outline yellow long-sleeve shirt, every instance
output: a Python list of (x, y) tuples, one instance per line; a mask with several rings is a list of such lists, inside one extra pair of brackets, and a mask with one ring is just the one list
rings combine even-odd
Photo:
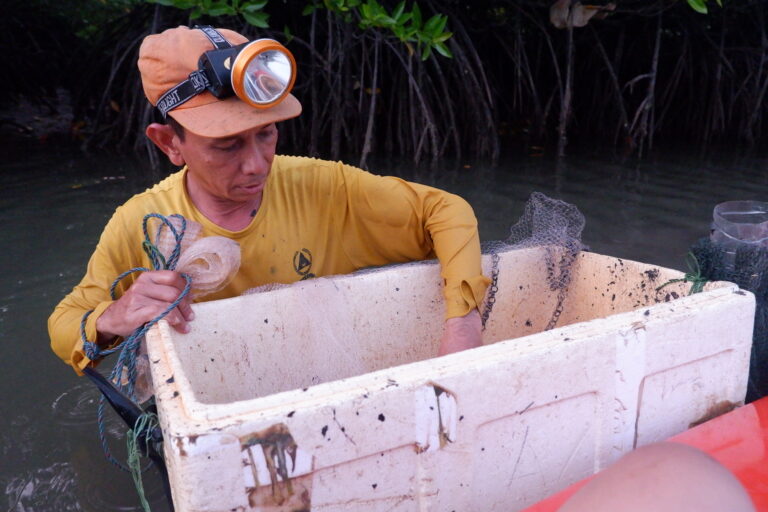
[[(276, 156), (264, 191), (261, 206), (250, 224), (241, 231), (229, 231), (208, 220), (191, 202), (185, 187), (185, 169), (173, 174), (150, 189), (133, 197), (116, 210), (103, 232), (82, 280), (56, 307), (48, 322), (52, 350), (78, 372), (91, 362), (84, 353), (79, 333), (82, 315), (92, 309), (84, 330), (89, 340), (96, 340), (96, 320), (111, 303), (109, 289), (115, 277), (125, 270), (140, 266), (151, 267), (142, 249), (142, 219), (147, 213), (179, 214), (202, 225), (202, 236), (221, 235), (237, 241), (241, 248), (241, 267), (225, 288), (202, 299), (211, 300), (236, 296), (250, 288), (269, 283), (289, 283), (312, 277), (346, 273), (365, 267), (437, 257), (441, 263), (447, 318), (463, 316), (480, 304), (490, 281), (481, 274), (480, 249), (476, 219), (470, 206), (458, 196), (433, 188), (390, 177), (377, 176), (340, 163), (300, 157)], [(123, 279), (116, 290), (119, 297), (133, 282), (134, 275)]]

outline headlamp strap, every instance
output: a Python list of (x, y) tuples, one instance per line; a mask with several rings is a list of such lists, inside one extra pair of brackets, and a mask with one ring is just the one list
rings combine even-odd
[(156, 107), (165, 119), (168, 112), (191, 99), (195, 96), (206, 90), (209, 84), (208, 79), (202, 71), (196, 70), (190, 74), (188, 79), (180, 83), (168, 91), (159, 98)]
[(210, 26), (203, 26), (195, 25), (192, 29), (198, 29), (202, 31), (215, 47), (217, 49), (231, 48), (231, 44), (214, 28)]
[[(165, 120), (168, 112), (186, 102), (202, 92), (209, 86), (209, 81), (202, 69), (191, 72), (188, 79), (183, 81), (169, 90), (160, 97), (156, 106)], [(217, 30), (210, 26), (195, 26), (194, 29), (200, 29), (217, 49), (231, 48), (231, 45)]]

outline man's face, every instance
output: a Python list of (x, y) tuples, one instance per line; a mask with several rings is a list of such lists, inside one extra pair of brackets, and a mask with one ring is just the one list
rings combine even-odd
[(175, 137), (174, 142), (188, 168), (187, 178), (193, 181), (197, 189), (209, 195), (212, 199), (223, 202), (244, 203), (261, 198), (275, 153), (278, 134), (277, 126), (273, 123), (268, 125), (254, 128), (226, 138), (210, 138), (185, 132), (183, 141)]

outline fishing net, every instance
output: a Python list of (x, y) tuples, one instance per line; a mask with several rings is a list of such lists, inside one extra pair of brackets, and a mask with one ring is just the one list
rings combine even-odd
[(746, 403), (768, 395), (768, 303), (767, 299), (768, 289), (768, 247), (751, 244), (731, 244), (714, 241), (709, 238), (702, 238), (690, 248), (698, 263), (702, 277), (714, 281), (727, 281), (737, 284), (740, 288), (752, 292), (756, 299), (756, 310)]
[[(177, 272), (189, 274), (192, 279), (192, 288), (190, 292), (192, 299), (197, 299), (220, 290), (228, 283), (240, 267), (240, 247), (236, 241), (220, 236), (210, 236), (201, 238), (202, 226), (194, 221), (187, 220), (185, 233), (182, 239), (180, 248), (181, 252), (176, 267)], [(160, 224), (156, 231), (155, 244), (167, 261), (176, 247), (177, 243), (173, 233), (164, 224)], [(181, 230), (181, 217), (168, 217), (168, 221), (176, 228), (177, 232)]]
[[(180, 252), (175, 271), (188, 274), (192, 279), (190, 294), (193, 300), (197, 299), (220, 290), (230, 281), (239, 268), (241, 255), (239, 244), (235, 241), (221, 236), (201, 237), (203, 226), (193, 221), (187, 220), (184, 235), (178, 243), (175, 235), (165, 223), (158, 221), (147, 230), (155, 233), (153, 243), (168, 262), (179, 244)], [(153, 395), (146, 344), (146, 340), (142, 339), (136, 358), (136, 370), (135, 395), (138, 402), (143, 403)], [(170, 216), (165, 219), (175, 228), (177, 233), (182, 232), (182, 217)], [(126, 371), (123, 371), (123, 382), (128, 380)]]
[(557, 293), (557, 303), (545, 330), (549, 330), (555, 327), (561, 314), (570, 283), (573, 266), (580, 251), (585, 248), (581, 241), (581, 235), (586, 222), (584, 216), (575, 206), (560, 200), (550, 198), (539, 192), (533, 192), (526, 204), (520, 220), (511, 227), (509, 236), (505, 240), (488, 242), (482, 245), (483, 253), (492, 255), (491, 283), (482, 314), (482, 321), (484, 327), (492, 310), (498, 288), (498, 252), (519, 249), (542, 247), (545, 253), (546, 275), (547, 283), (552, 291)]

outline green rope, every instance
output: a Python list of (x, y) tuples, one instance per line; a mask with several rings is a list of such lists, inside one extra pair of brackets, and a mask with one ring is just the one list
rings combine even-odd
[(157, 268), (162, 269), (168, 269), (169, 265), (161, 251), (157, 247), (156, 245), (151, 242), (147, 239), (142, 242), (142, 248), (147, 255), (153, 263), (158, 262), (156, 264)]
[(673, 279), (656, 288), (656, 292), (670, 284), (681, 282), (691, 282), (692, 284), (689, 295), (700, 293), (709, 280), (705, 277), (701, 275), (701, 268), (695, 256), (692, 252), (687, 252), (686, 261), (690, 272), (685, 273), (683, 278)]
[(148, 456), (139, 452), (139, 436), (144, 435), (147, 447), (152, 442), (151, 433), (158, 425), (158, 418), (156, 414), (150, 412), (146, 412), (137, 419), (133, 429), (128, 431), (127, 438), (128, 463), (141, 504), (145, 512), (151, 512), (150, 506), (146, 499), (142, 478), (141, 456)]

